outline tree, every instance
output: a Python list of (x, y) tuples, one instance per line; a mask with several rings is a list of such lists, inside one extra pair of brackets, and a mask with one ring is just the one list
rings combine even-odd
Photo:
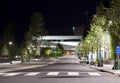
[(9, 22), (9, 23), (6, 27), (3, 34), (3, 39), (5, 43), (9, 43), (7, 42), (13, 41), (14, 43), (15, 39), (15, 30), (16, 26), (13, 22)]
[(33, 38), (36, 38), (40, 36), (44, 36), (48, 33), (45, 29), (44, 27), (45, 23), (42, 15), (39, 11), (38, 13), (34, 13), (31, 17), (31, 21), (29, 27), (27, 38), (28, 36), (30, 40), (33, 40)]
[(82, 49), (86, 56), (87, 56), (87, 53), (88, 55), (91, 51), (92, 54), (96, 53), (97, 57), (96, 55), (97, 59), (96, 57), (97, 65), (99, 63), (98, 59), (99, 61), (99, 57), (100, 49), (103, 43), (102, 36), (103, 38), (103, 27), (105, 26), (106, 20), (104, 16), (99, 16), (95, 15), (92, 20), (90, 26), (90, 31), (88, 31), (88, 33), (83, 42), (83, 44)]
[[(105, 42), (102, 39), (102, 35), (103, 37), (102, 33), (106, 31), (106, 32), (110, 33), (111, 39), (111, 51), (112, 55), (115, 55), (115, 49), (116, 45), (120, 45), (120, 41), (119, 43), (120, 39), (120, 8), (119, 10), (120, 6), (120, 0), (111, 0), (110, 6), (111, 4), (110, 8), (105, 8), (102, 4), (102, 2), (98, 8), (97, 7), (97, 12), (95, 16), (94, 14), (93, 20), (92, 18), (90, 30), (88, 34), (83, 43), (83, 46), (82, 47), (87, 50), (86, 53), (90, 51), (91, 49), (92, 48), (93, 50), (96, 49), (97, 56), (98, 58), (99, 49), (101, 46), (102, 45), (103, 45), (102, 41)], [(90, 47), (94, 45), (94, 47), (95, 48)], [(86, 48), (86, 44), (87, 46), (89, 48)]]
[[(15, 46), (14, 45), (16, 44), (13, 44), (15, 40), (15, 30), (16, 26), (13, 22), (9, 22), (9, 23), (6, 27), (3, 34), (4, 45), (3, 49), (3, 53), (7, 54), (4, 52), (9, 52), (7, 53), (8, 57), (9, 55), (10, 63), (12, 63), (12, 60), (15, 55)], [(5, 51), (5, 50), (6, 50), (7, 51)]]
[(83, 45), (79, 43), (76, 48), (76, 51), (79, 57), (84, 56), (84, 52)]
[[(31, 50), (36, 49), (34, 53), (34, 55), (39, 55), (40, 53), (41, 52), (37, 53), (37, 51), (37, 50), (41, 50), (40, 49), (40, 46), (39, 49), (38, 48), (37, 46), (39, 46), (43, 43), (42, 42), (42, 37), (48, 34), (48, 33), (45, 29), (45, 27), (44, 29), (45, 23), (42, 15), (39, 11), (38, 13), (34, 13), (31, 17), (31, 21), (28, 27), (28, 30), (25, 35), (25, 39), (26, 43), (25, 42), (26, 48), (26, 49), (32, 45), (33, 46), (35, 47)], [(40, 40), (39, 42), (37, 38), (38, 38), (39, 36)]]
[(119, 36), (118, 44), (120, 44), (119, 42), (120, 38), (120, 3), (119, 5), (120, 1), (120, 0), (111, 0), (110, 4), (110, 8), (108, 8), (106, 13), (107, 15), (106, 16), (109, 21), (111, 21), (111, 26), (109, 27), (109, 31), (113, 34), (115, 34), (118, 38)]
[(63, 48), (62, 44), (58, 43), (57, 46), (57, 48), (61, 50), (61, 53), (64, 53), (64, 46)]
[(106, 15), (105, 15), (107, 20), (108, 20), (109, 27), (108, 25), (108, 31), (110, 32), (111, 38), (111, 55), (113, 55), (114, 60), (116, 58), (115, 51), (117, 45), (120, 45), (120, 41), (119, 43), (120, 39), (120, 3), (119, 5), (120, 1), (120, 0), (111, 0), (110, 3), (110, 8), (107, 8), (106, 11)]
[(3, 45), (4, 47), (3, 41), (4, 40), (0, 39), (0, 56), (2, 56), (2, 51)]

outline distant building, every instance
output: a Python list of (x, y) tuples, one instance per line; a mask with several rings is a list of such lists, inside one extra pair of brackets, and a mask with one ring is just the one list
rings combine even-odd
[[(45, 41), (49, 42), (50, 47), (54, 47), (54, 49), (59, 42), (63, 47), (65, 51), (65, 55), (75, 54), (76, 48), (77, 45), (82, 43), (82, 36), (44, 36), (43, 35), (42, 40), (40, 36), (38, 39), (40, 41), (41, 40)], [(42, 43), (41, 46), (42, 47), (46, 47), (47, 46), (46, 43)], [(36, 48), (39, 49), (39, 48), (40, 47)]]

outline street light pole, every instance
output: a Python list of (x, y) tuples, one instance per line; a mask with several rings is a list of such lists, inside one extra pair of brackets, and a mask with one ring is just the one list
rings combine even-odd
[(28, 62), (30, 62), (30, 47), (28, 47)]
[(13, 43), (12, 41), (8, 42), (9, 46), (10, 44), (9, 50), (9, 54), (10, 54), (9, 58), (10, 60), (10, 64), (12, 64), (12, 59), (11, 50), (12, 52), (11, 47)]

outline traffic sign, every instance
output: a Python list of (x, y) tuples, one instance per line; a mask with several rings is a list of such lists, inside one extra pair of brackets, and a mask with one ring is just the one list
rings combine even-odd
[(120, 46), (116, 46), (116, 54), (119, 55), (120, 55)]

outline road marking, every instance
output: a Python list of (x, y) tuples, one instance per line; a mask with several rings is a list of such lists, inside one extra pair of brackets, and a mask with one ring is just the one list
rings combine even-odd
[(79, 72), (68, 72), (68, 75), (71, 76), (79, 76)]
[(88, 72), (89, 75), (94, 76), (100, 76), (102, 75), (96, 72)]
[[(58, 76), (58, 75), (62, 75), (63, 74), (63, 76), (67, 74), (68, 76), (80, 76), (80, 75), (89, 75), (89, 76), (101, 76), (101, 74), (97, 72), (17, 72), (15, 73), (15, 72), (12, 73), (12, 72), (11, 73), (0, 73), (1, 76), (15, 76), (21, 74), (22, 75), (24, 74), (24, 76), (35, 76), (39, 74), (41, 75), (44, 75), (44, 74), (48, 76)], [(40, 74), (40, 73), (42, 73), (42, 74)], [(62, 74), (59, 73), (62, 73)], [(64, 73), (64, 74), (63, 73)]]
[(49, 72), (49, 73), (45, 75), (49, 76), (56, 76), (60, 73), (58, 72)]
[(27, 74), (24, 75), (27, 76), (34, 76), (38, 74), (40, 74), (40, 72), (31, 72)]
[(4, 75), (6, 73), (0, 73), (0, 75)]
[(14, 76), (19, 74), (21, 73), (7, 73), (2, 76)]

